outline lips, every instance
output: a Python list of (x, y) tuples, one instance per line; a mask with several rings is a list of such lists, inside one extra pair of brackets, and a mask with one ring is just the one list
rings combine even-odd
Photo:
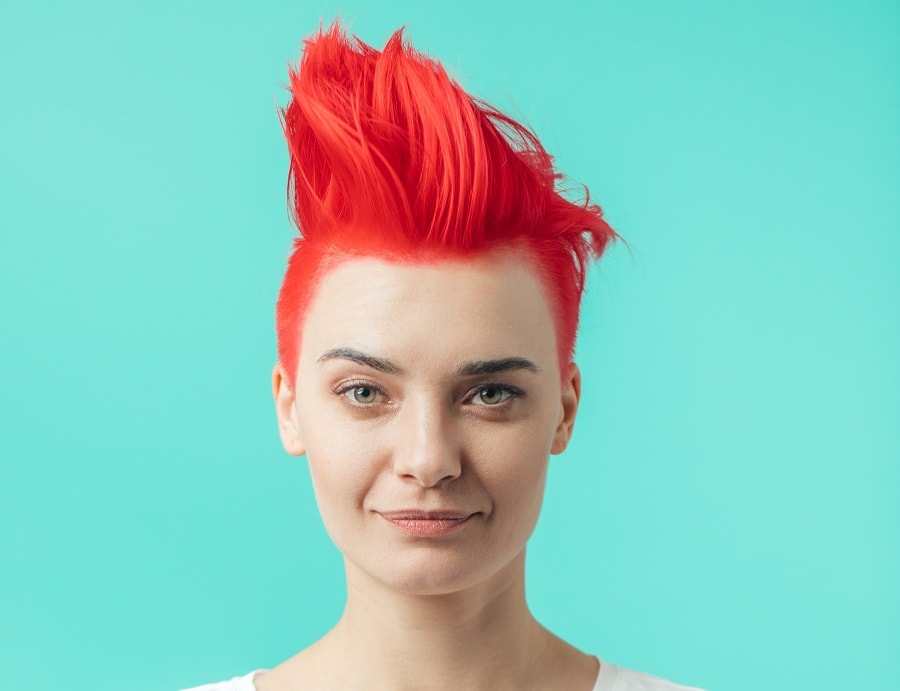
[(404, 510), (389, 512), (380, 512), (381, 516), (392, 526), (402, 532), (417, 537), (437, 537), (450, 534), (460, 528), (470, 520), (475, 514), (453, 510), (422, 511), (414, 510)]

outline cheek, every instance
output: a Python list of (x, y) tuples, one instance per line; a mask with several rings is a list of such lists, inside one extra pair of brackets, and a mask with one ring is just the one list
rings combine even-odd
[(552, 435), (547, 426), (534, 420), (527, 425), (499, 429), (483, 430), (477, 458), (472, 459), (477, 473), (499, 505), (516, 505), (520, 511), (528, 507), (539, 507), (542, 497)]
[(374, 453), (371, 435), (354, 433), (352, 427), (336, 425), (321, 418), (310, 421), (309, 430), (303, 430), (307, 451), (307, 460), (317, 502), (324, 522), (334, 539), (334, 532), (363, 506), (363, 501), (376, 476), (378, 463)]
[(550, 453), (558, 421), (559, 413), (556, 395), (541, 395), (539, 408), (535, 410), (527, 425), (502, 440), (506, 450), (498, 448), (497, 453), (503, 453), (507, 460), (502, 466), (504, 470), (503, 482), (506, 488), (505, 493), (507, 500), (518, 504), (510, 509), (522, 523), (520, 528), (530, 533), (537, 521), (543, 499)]

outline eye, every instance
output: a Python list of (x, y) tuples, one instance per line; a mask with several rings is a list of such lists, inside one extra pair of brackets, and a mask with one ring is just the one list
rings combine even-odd
[(499, 406), (514, 397), (523, 395), (523, 393), (517, 388), (499, 384), (489, 384), (480, 386), (476, 389), (472, 398), (472, 402), (476, 405), (489, 406)]
[(476, 397), (477, 400), (486, 405), (496, 405), (507, 399), (511, 394), (508, 392), (496, 387), (488, 387), (480, 389)]
[(383, 391), (379, 387), (366, 382), (356, 381), (354, 382), (348, 382), (338, 387), (334, 390), (334, 394), (342, 396), (352, 405), (359, 407), (364, 407), (371, 406), (380, 402), (385, 398)]
[(373, 388), (366, 386), (360, 386), (352, 389), (348, 392), (354, 401), (360, 404), (369, 404), (374, 402), (377, 398), (377, 392)]

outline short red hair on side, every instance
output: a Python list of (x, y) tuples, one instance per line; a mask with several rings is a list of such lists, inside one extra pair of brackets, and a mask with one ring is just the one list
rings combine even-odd
[(289, 67), (291, 102), (279, 112), (290, 153), (289, 200), (300, 235), (295, 240), (277, 302), (276, 323), (279, 362), (289, 385), (293, 389), (304, 316), (320, 279), (336, 262), (349, 257), (374, 257), (403, 262), (460, 258), (505, 247), (522, 250), (534, 261), (553, 310), (561, 369), (572, 359), (588, 261), (599, 257), (616, 234), (603, 218), (600, 206), (591, 203), (587, 190), (580, 204), (565, 198), (557, 187), (563, 177), (554, 169), (552, 158), (529, 129), (487, 104), (471, 96), (449, 76), (439, 62), (420, 53), (403, 40), (403, 28), (393, 33), (381, 52), (345, 32), (337, 21), (305, 41), (299, 68)]

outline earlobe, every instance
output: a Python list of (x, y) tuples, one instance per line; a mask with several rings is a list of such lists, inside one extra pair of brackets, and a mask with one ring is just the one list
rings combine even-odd
[(580, 371), (575, 363), (570, 363), (561, 381), (561, 412), (560, 419), (555, 432), (551, 448), (551, 454), (560, 454), (565, 450), (571, 438), (581, 393), (581, 384)]
[(288, 384), (280, 364), (276, 363), (273, 369), (272, 378), (273, 393), (280, 436), (284, 448), (287, 453), (294, 456), (302, 456), (307, 452), (303, 443), (295, 403), (295, 397)]

